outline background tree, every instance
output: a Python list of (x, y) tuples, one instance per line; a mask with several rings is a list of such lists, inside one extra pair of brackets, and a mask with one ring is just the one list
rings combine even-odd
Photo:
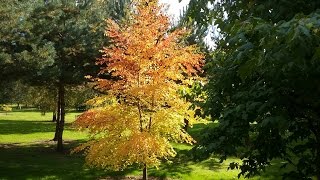
[(207, 62), (207, 72), (210, 81), (207, 86), (208, 100), (206, 106), (207, 114), (212, 116), (213, 120), (218, 119), (220, 125), (215, 129), (209, 130), (204, 134), (203, 143), (199, 148), (207, 152), (216, 152), (222, 154), (222, 159), (234, 155), (239, 155), (242, 160), (243, 164), (232, 163), (230, 168), (241, 168), (241, 174), (248, 177), (257, 173), (270, 163), (272, 159), (281, 158), (297, 168), (293, 172), (284, 175), (300, 179), (316, 176), (320, 180), (320, 132), (319, 95), (320, 89), (318, 77), (320, 73), (319, 66), (320, 55), (319, 50), (320, 35), (319, 30), (319, 15), (320, 2), (315, 0), (307, 1), (302, 0), (291, 2), (283, 0), (259, 1), (224, 1), (218, 2), (202, 0), (195, 0), (190, 2), (189, 16), (193, 17), (199, 24), (212, 24), (212, 19), (219, 30), (220, 34), (215, 37), (217, 44), (213, 59)]
[[(25, 35), (23, 25), (23, 17), (26, 17), (31, 10), (34, 4), (34, 1), (24, 0), (20, 1), (16, 0), (10, 1), (1, 0), (0, 3), (1, 4), (0, 11), (0, 22), (2, 26), (0, 30), (0, 86), (1, 91), (5, 91), (7, 85), (12, 83), (10, 82), (15, 81), (20, 78), (26, 75), (26, 71), (30, 64), (37, 64), (37, 62), (31, 59), (25, 60), (23, 58), (23, 51), (28, 48), (25, 41)], [(5, 94), (4, 92), (0, 92), (0, 94)]]
[(1, 108), (4, 112), (5, 110), (5, 114), (7, 115), (9, 114), (7, 113), (12, 111), (12, 107), (11, 107), (7, 105), (2, 105)]
[[(196, 21), (189, 16), (188, 6), (180, 12), (180, 16), (178, 22), (174, 27), (173, 30), (177, 28), (187, 28), (190, 32), (184, 40), (186, 44), (191, 45), (197, 45), (200, 49), (204, 56), (205, 61), (212, 59), (212, 49), (211, 44), (206, 43), (206, 39), (209, 31), (206, 24), (199, 25)], [(206, 98), (205, 95), (205, 91), (203, 88), (206, 80), (205, 78), (205, 71), (198, 75), (202, 77), (201, 81), (194, 81), (192, 85), (187, 88), (181, 90), (180, 92), (182, 97), (186, 98), (186, 100), (192, 103), (191, 108), (195, 110), (198, 117), (205, 118), (205, 115), (200, 107), (204, 103)], [(187, 130), (188, 119), (185, 119), (186, 125), (184, 128)]]
[(87, 105), (87, 101), (99, 95), (98, 92), (93, 89), (92, 85), (86, 84), (82, 84), (84, 85), (79, 85), (75, 87), (68, 87), (67, 90), (66, 94), (67, 94), (66, 104), (68, 107), (78, 111), (84, 111), (88, 109), (90, 107)]
[(32, 103), (30, 103), (31, 99), (29, 98), (28, 97), (28, 91), (29, 91), (31, 87), (27, 85), (20, 80), (15, 80), (17, 81), (11, 81), (11, 88), (10, 86), (6, 86), (6, 88), (3, 88), (7, 91), (9, 91), (9, 96), (11, 104), (12, 103), (17, 104), (17, 109), (21, 109), (23, 105), (27, 105)]
[(47, 1), (37, 1), (28, 16), (23, 17), (23, 23), (24, 31), (29, 49), (24, 50), (22, 56), (23, 60), (28, 60), (32, 59), (37, 62), (41, 62), (36, 66), (30, 66), (27, 77), (27, 81), (34, 85), (48, 87), (55, 87), (57, 94), (57, 112), (56, 131), (54, 140), (57, 140), (57, 151), (63, 151), (62, 137), (64, 126), (64, 121), (66, 102), (65, 93), (66, 95), (66, 86), (74, 86), (82, 84), (85, 80), (84, 76), (98, 71), (94, 64), (94, 59), (100, 55), (98, 49), (108, 42), (103, 37), (103, 29), (104, 19), (116, 13), (120, 18), (121, 12), (111, 5), (120, 5), (129, 1), (124, 0), (117, 3), (113, 1), (92, 1), (84, 0), (76, 1), (72, 0), (68, 1), (63, 0), (55, 1)]
[(10, 89), (11, 90), (13, 85), (11, 84), (13, 83), (11, 83), (6, 80), (5, 80), (1, 82), (0, 85), (0, 90), (1, 88), (0, 95), (0, 104), (4, 104), (12, 102), (11, 101), (11, 93)]
[(182, 41), (187, 32), (183, 29), (176, 30), (171, 33), (169, 21), (158, 5), (158, 1), (140, 0), (135, 2), (129, 20), (118, 25), (115, 21), (109, 20), (106, 34), (110, 39), (111, 45), (103, 49), (104, 56), (96, 62), (102, 66), (100, 74), (110, 73), (113, 78), (109, 79), (96, 78), (95, 82), (98, 89), (105, 91), (108, 95), (92, 100), (98, 107), (90, 110), (80, 116), (76, 121), (76, 125), (81, 129), (88, 129), (93, 138), (88, 142), (79, 147), (76, 151), (85, 149), (87, 163), (93, 166), (116, 170), (121, 170), (132, 164), (140, 164), (143, 168), (143, 179), (147, 179), (147, 167), (159, 165), (162, 158), (166, 159), (176, 154), (169, 141), (193, 143), (193, 140), (182, 127), (184, 123), (184, 118), (194, 119), (194, 111), (189, 109), (190, 104), (180, 97), (178, 90), (188, 85), (196, 75), (201, 66), (202, 55), (198, 54), (196, 46), (185, 46)]

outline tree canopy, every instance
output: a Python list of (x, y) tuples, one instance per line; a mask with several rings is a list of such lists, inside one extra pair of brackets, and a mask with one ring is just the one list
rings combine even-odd
[(157, 1), (139, 0), (133, 4), (134, 7), (126, 23), (117, 23), (109, 18), (105, 36), (110, 37), (111, 45), (102, 49), (103, 55), (97, 62), (101, 67), (100, 74), (111, 73), (112, 79), (94, 78), (98, 89), (105, 91), (109, 94), (92, 100), (97, 107), (81, 115), (76, 121), (76, 125), (82, 129), (88, 129), (93, 139), (79, 147), (78, 150), (86, 149), (87, 164), (100, 167), (121, 170), (132, 164), (138, 164), (144, 167), (144, 177), (146, 177), (146, 167), (159, 165), (162, 159), (166, 159), (176, 154), (171, 145), (170, 141), (193, 143), (192, 137), (183, 129), (184, 123), (184, 118), (194, 119), (194, 111), (189, 109), (190, 104), (180, 97), (179, 90), (188, 86), (192, 80), (197, 79), (197, 74), (201, 69), (203, 57), (194, 45), (185, 45), (182, 40), (187, 33), (186, 29), (180, 29), (170, 32), (169, 20), (161, 10)]
[[(222, 154), (222, 159), (234, 155), (240, 155), (243, 164), (232, 163), (230, 168), (241, 168), (241, 174), (247, 177), (258, 173), (268, 165), (272, 159), (279, 158), (286, 160), (288, 164), (293, 165), (297, 168), (286, 176), (305, 178), (316, 176), (320, 179), (320, 144), (319, 93), (320, 89), (318, 77), (320, 73), (319, 65), (320, 23), (319, 15), (320, 1), (314, 1), (260, 1), (222, 1), (218, 4), (211, 1), (191, 1), (188, 14), (200, 24), (215, 25), (219, 31), (219, 35), (215, 38), (217, 46), (212, 58), (206, 64), (209, 82), (206, 86), (208, 100), (204, 107), (213, 120), (218, 120), (219, 124), (217, 128), (207, 131), (204, 135), (202, 143), (198, 148), (208, 152), (214, 152)], [(202, 13), (196, 14), (200, 8)]]
[(56, 90), (58, 95), (56, 99), (59, 113), (57, 124), (59, 151), (62, 151), (62, 136), (64, 120), (65, 94), (65, 87), (72, 85), (80, 85), (86, 82), (85, 76), (89, 74), (95, 73), (99, 70), (95, 64), (95, 58), (101, 55), (98, 50), (109, 42), (103, 38), (104, 28), (104, 20), (111, 16), (122, 19), (126, 12), (125, 7), (129, 0), (113, 1), (101, 1), (81, 0), (77, 1), (71, 0), (67, 1), (61, 0), (42, 0), (32, 1), (26, 0), (24, 1), (11, 1), (7, 3), (3, 2), (3, 6), (0, 9), (2, 18), (1, 21), (4, 25), (0, 32), (1, 38), (0, 46), (1, 50), (0, 54), (1, 82), (5, 80), (21, 79), (30, 84)]

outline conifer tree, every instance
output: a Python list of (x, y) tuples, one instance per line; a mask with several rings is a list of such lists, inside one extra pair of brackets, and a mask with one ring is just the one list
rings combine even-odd
[(57, 140), (57, 151), (63, 151), (63, 142), (62, 135), (63, 135), (66, 100), (66, 86), (75, 86), (83, 84), (85, 80), (84, 76), (96, 72), (97, 68), (94, 64), (95, 60), (100, 54), (98, 50), (104, 45), (107, 44), (107, 40), (103, 39), (104, 21), (107, 17), (116, 16), (120, 19), (126, 9), (116, 8), (115, 6), (123, 7), (127, 0), (123, 0), (116, 3), (111, 3), (115, 1), (96, 1), (80, 0), (76, 1), (72, 0), (48, 0), (44, 1), (39, 1), (33, 8), (29, 16), (25, 17), (24, 26), (27, 37), (27, 42), (31, 49), (25, 52), (25, 59), (32, 59), (40, 63), (36, 66), (30, 66), (27, 82), (36, 85), (48, 86), (57, 90), (57, 111), (56, 130), (54, 140)]

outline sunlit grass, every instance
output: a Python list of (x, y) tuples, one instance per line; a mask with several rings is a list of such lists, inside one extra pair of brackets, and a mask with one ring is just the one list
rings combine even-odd
[[(52, 118), (52, 113), (47, 113), (43, 116), (40, 112), (30, 112), (10, 112), (6, 115), (5, 113), (0, 113), (0, 143), (26, 143), (38, 141), (52, 140), (54, 135), (56, 123), (55, 122), (51, 122)], [(82, 132), (75, 131), (71, 126), (71, 122), (73, 122), (79, 113), (66, 113), (66, 121), (65, 128), (63, 136), (65, 140), (73, 140), (86, 139), (86, 134)]]
[[(0, 112), (0, 179), (82, 179), (97, 179), (109, 176), (122, 176), (127, 175), (132, 176), (141, 175), (141, 170), (133, 167), (121, 172), (104, 171), (96, 169), (90, 169), (84, 165), (84, 157), (79, 154), (74, 154), (70, 155), (69, 150), (81, 142), (85, 141), (87, 137), (85, 133), (76, 131), (71, 127), (71, 124), (79, 113), (67, 113), (66, 118), (66, 125), (63, 137), (65, 138), (66, 153), (62, 154), (55, 152), (55, 142), (51, 141), (54, 135), (55, 127), (55, 123), (51, 122), (52, 113), (48, 113), (44, 116), (41, 116), (40, 112), (28, 111), (24, 112), (10, 112), (6, 115)], [(197, 162), (192, 161), (189, 150), (193, 147), (191, 145), (174, 143), (172, 144), (178, 153), (176, 157), (171, 159), (171, 163), (165, 162), (157, 169), (153, 168), (149, 168), (149, 175), (159, 177), (168, 177), (174, 179), (199, 180), (222, 179), (226, 180), (233, 179), (237, 179), (238, 170), (227, 170), (229, 163), (240, 160), (236, 158), (230, 158), (220, 164), (218, 156), (213, 156), (205, 161)], [(274, 161), (275, 166), (269, 168), (260, 176), (251, 179), (280, 179), (281, 172), (279, 169), (281, 162)], [(196, 138), (205, 126), (215, 126), (214, 122), (209, 124), (196, 124), (188, 131)]]

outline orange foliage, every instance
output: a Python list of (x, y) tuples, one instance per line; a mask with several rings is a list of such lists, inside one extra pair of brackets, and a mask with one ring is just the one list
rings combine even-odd
[(184, 117), (191, 121), (194, 117), (194, 112), (189, 110), (190, 104), (179, 97), (178, 90), (187, 86), (189, 82), (197, 78), (197, 72), (201, 71), (203, 55), (199, 53), (195, 46), (188, 46), (183, 43), (183, 39), (188, 33), (184, 28), (170, 32), (170, 26), (168, 17), (164, 15), (156, 0), (151, 1), (145, 0), (136, 0), (130, 18), (127, 22), (119, 25), (111, 19), (107, 20), (108, 25), (105, 34), (111, 40), (111, 45), (103, 48), (103, 57), (96, 62), (102, 66), (100, 74), (110, 73), (113, 79), (95, 79), (97, 87), (106, 91), (108, 95), (90, 101), (97, 107), (84, 113), (77, 119), (76, 124), (80, 129), (87, 129), (92, 136), (92, 140), (77, 148), (76, 151), (85, 150), (87, 163), (91, 165), (119, 170), (133, 164), (138, 164), (152, 166), (158, 166), (162, 158), (166, 159), (176, 154), (169, 142), (186, 142), (191, 144), (195, 141), (181, 128), (184, 124)]

